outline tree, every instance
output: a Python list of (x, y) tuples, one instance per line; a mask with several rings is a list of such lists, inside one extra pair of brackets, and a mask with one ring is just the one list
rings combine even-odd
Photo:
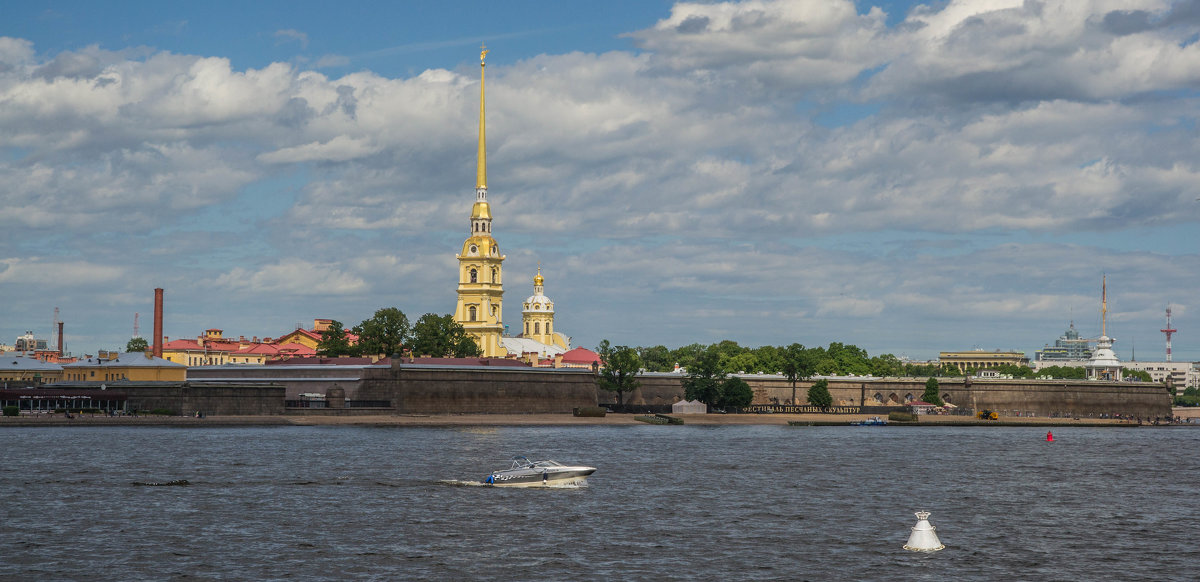
[(438, 357), (479, 357), (483, 352), (472, 337), (468, 335), (462, 325), (456, 322), (450, 314), (440, 316), (432, 313), (426, 313), (420, 317), (412, 329), (411, 350), (414, 354)]
[(671, 359), (674, 363), (678, 363), (683, 368), (690, 368), (701, 355), (706, 351), (706, 347), (698, 343), (694, 343), (689, 345), (681, 347), (671, 351)]
[(798, 343), (794, 343), (782, 349), (782, 365), (781, 372), (790, 381), (792, 388), (792, 403), (796, 403), (796, 382), (801, 379), (805, 379), (811, 377), (814, 371), (813, 361), (805, 347)]
[(943, 406), (944, 404), (940, 396), (940, 391), (939, 384), (936, 378), (931, 377), (927, 380), (925, 390), (921, 400), (925, 402), (939, 406)]
[(682, 383), (686, 399), (691, 400), (698, 400), (715, 408), (721, 399), (726, 374), (720, 367), (721, 354), (713, 345), (698, 354), (695, 360), (687, 369), (687, 374)]
[(736, 377), (729, 377), (724, 381), (718, 403), (719, 408), (726, 408), (735, 407), (739, 408), (748, 406), (753, 400), (753, 390), (746, 381)]
[(903, 374), (904, 366), (897, 357), (892, 354), (884, 354), (870, 359), (870, 374), (874, 376), (885, 377), (895, 377)]
[(146, 339), (139, 337), (135, 337), (127, 342), (126, 349), (126, 353), (144, 352), (149, 349), (149, 345)]
[(359, 355), (358, 350), (350, 342), (342, 323), (335, 320), (330, 323), (329, 327), (320, 332), (321, 339), (318, 341), (316, 352), (318, 356), (327, 357), (336, 357), (346, 355)]
[(627, 346), (611, 346), (606, 338), (600, 342), (597, 351), (600, 357), (602, 366), (599, 372), (598, 386), (607, 391), (616, 392), (618, 396), (618, 405), (623, 407), (623, 393), (631, 392), (640, 385), (637, 376), (642, 366), (642, 361), (636, 350)]
[(822, 408), (829, 408), (832, 404), (832, 396), (828, 388), (828, 380), (822, 379), (815, 382), (809, 389), (807, 395), (808, 402), (814, 406), (818, 406)]
[(358, 336), (358, 347), (362, 354), (377, 354), (388, 356), (399, 353), (408, 340), (410, 329), (409, 321), (405, 314), (395, 307), (378, 309), (371, 319), (365, 320), (353, 328), (353, 332)]
[(638, 347), (638, 353), (643, 362), (643, 367), (649, 371), (656, 372), (668, 372), (673, 370), (673, 363), (670, 351), (665, 346), (660, 345), (646, 348)]

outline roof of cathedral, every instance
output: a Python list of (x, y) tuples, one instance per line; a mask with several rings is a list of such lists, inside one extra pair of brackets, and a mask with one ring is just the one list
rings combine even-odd
[(557, 346), (542, 343), (531, 338), (515, 337), (502, 337), (500, 341), (502, 345), (510, 355), (519, 355), (531, 353), (535, 353), (542, 357), (551, 357), (566, 353), (568, 351)]

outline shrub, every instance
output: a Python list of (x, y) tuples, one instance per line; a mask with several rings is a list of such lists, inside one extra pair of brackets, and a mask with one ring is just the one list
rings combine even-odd
[(3, 407), (3, 416), (15, 417), (19, 415), (19, 407), (15, 405), (9, 405)]

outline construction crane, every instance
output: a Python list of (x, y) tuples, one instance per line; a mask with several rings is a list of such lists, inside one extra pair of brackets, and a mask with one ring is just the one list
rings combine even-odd
[(1168, 303), (1166, 310), (1166, 324), (1165, 328), (1160, 330), (1160, 332), (1164, 333), (1166, 337), (1166, 362), (1172, 362), (1172, 346), (1171, 342), (1172, 336), (1177, 330), (1171, 327), (1171, 308)]

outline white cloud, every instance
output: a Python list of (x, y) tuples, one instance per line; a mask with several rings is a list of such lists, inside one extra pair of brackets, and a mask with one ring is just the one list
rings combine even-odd
[[(1094, 313), (1091, 286), (1102, 269), (1129, 281), (1122, 315), (1132, 326), (1172, 300), (1187, 314), (1186, 296), (1197, 284), (1195, 222), (1200, 221), (1196, 83), (1200, 74), (1196, 24), (1164, 2), (951, 2), (917, 7), (892, 28), (881, 10), (846, 1), (778, 0), (675, 5), (668, 17), (631, 34), (641, 52), (546, 54), (488, 68), (488, 192), (512, 290), (522, 296), (538, 260), (558, 266), (546, 272), (566, 330), (588, 346), (608, 335), (630, 344), (748, 338), (765, 343), (845, 341), (887, 350), (955, 348), (936, 337), (977, 334), (963, 342), (988, 344), (988, 337), (1054, 339), (1073, 308)], [(8, 257), (42, 256), (46, 246), (70, 259), (10, 259), (0, 281), (7, 298), (21, 293), (19, 281), (45, 266), (110, 284), (105, 298), (138, 296), (140, 286), (170, 285), (196, 317), (254, 302), (289, 323), (318, 311), (348, 311), (352, 322), (385, 305), (443, 313), (453, 308), (455, 260), (474, 198), (478, 65), (394, 79), (366, 70), (336, 78), (284, 62), (238, 70), (226, 56), (86, 48), (44, 56), (22, 39), (0, 38), (0, 240)], [(906, 328), (939, 329), (920, 347)]]
[(293, 29), (279, 29), (274, 34), (277, 45), (284, 44), (290, 42), (296, 42), (300, 44), (302, 48), (307, 48), (309, 39), (306, 33)]
[(0, 285), (10, 285), (29, 288), (50, 289), (57, 289), (84, 286), (89, 287), (99, 284), (111, 283), (126, 275), (126, 269), (120, 265), (103, 264), (72, 260), (55, 260), (50, 257), (13, 257), (0, 259)]
[(368, 285), (362, 278), (345, 272), (332, 264), (319, 264), (301, 259), (291, 258), (253, 270), (237, 267), (219, 277), (215, 282), (217, 287), (233, 292), (241, 291), (260, 294), (302, 295), (348, 295), (360, 293), (367, 289)]

